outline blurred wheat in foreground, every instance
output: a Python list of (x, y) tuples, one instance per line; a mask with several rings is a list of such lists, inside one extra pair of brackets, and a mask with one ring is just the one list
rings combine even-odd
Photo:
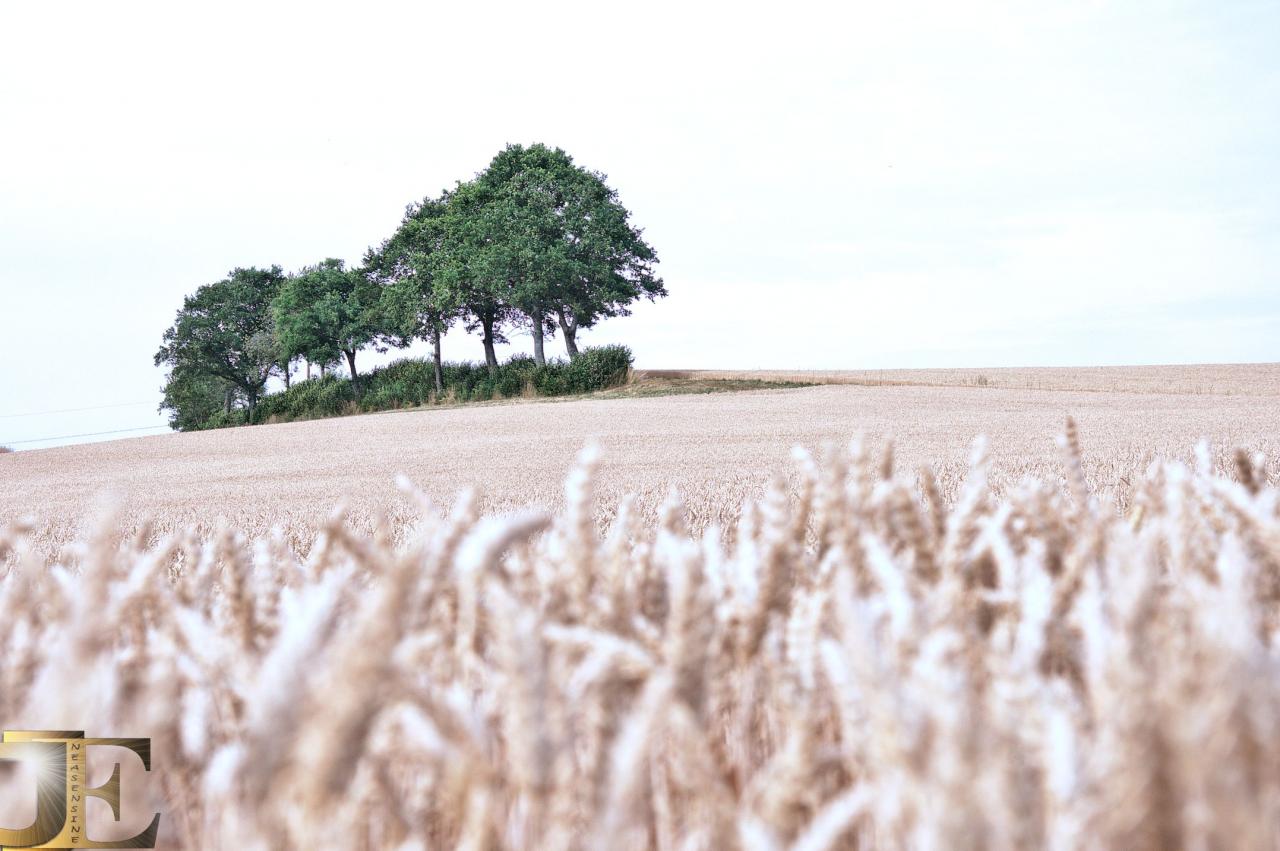
[(339, 512), (303, 561), (278, 537), (249, 545), (230, 531), (207, 543), (188, 533), (149, 547), (103, 534), (53, 568), (39, 562), (19, 527), (0, 535), (0, 553), (11, 568), (0, 589), (0, 715), (6, 728), (90, 728), (90, 734), (153, 737), (155, 799), (125, 805), (162, 810), (161, 843), (183, 848), (1016, 849), (1034, 848), (1280, 848), (1280, 515), (1260, 460), (1241, 453), (1231, 471), (1156, 464), (1136, 486), (1126, 516), (1088, 494), (1073, 426), (1062, 441), (1066, 488), (1029, 481), (1000, 502), (989, 496), (981, 442), (956, 505), (945, 507), (928, 472), (895, 477), (891, 451), (798, 454), (800, 491), (777, 489), (745, 510), (728, 551), (715, 531), (691, 540), (673, 498), (655, 529), (638, 528), (624, 508), (602, 540), (591, 517), (592, 451), (570, 479), (563, 517), (479, 518), (466, 497), (445, 517), (423, 499), (422, 523), (408, 546), (351, 535)]

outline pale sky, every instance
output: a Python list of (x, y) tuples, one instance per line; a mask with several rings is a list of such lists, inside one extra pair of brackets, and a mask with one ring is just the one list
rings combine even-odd
[[(627, 342), (645, 368), (862, 368), (1278, 361), (1280, 350), (1280, 3), (1271, 2), (1049, 3), (525, 3), (2, 3), (0, 16), (0, 443), (26, 449), (73, 441), (37, 439), (165, 425), (153, 355), (185, 294), (238, 266), (279, 264), (290, 270), (332, 255), (352, 261), (395, 229), (405, 204), (473, 175), (508, 141), (563, 146), (581, 165), (604, 171), (659, 254), (670, 297), (583, 335), (583, 343)], [(481, 358), (480, 341), (457, 330), (445, 340), (446, 358)], [(509, 349), (531, 350), (527, 334)]]

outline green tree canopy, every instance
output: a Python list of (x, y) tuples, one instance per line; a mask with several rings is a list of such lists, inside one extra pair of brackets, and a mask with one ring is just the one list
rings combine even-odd
[(229, 412), (237, 394), (236, 387), (224, 379), (183, 365), (177, 365), (171, 370), (162, 389), (163, 397), (160, 409), (169, 411), (169, 423), (171, 428), (181, 431), (196, 430), (204, 427), (214, 415), (221, 411)]
[(236, 268), (223, 280), (202, 286), (185, 299), (173, 325), (164, 333), (162, 346), (154, 357), (156, 365), (166, 364), (182, 378), (192, 379), (196, 376), (211, 376), (225, 381), (242, 394), (251, 413), (271, 374), (278, 368), (279, 353), (270, 306), (285, 278), (278, 265), (268, 269)]
[(444, 301), (457, 306), (467, 331), (480, 330), (487, 366), (491, 374), (496, 373), (498, 363), (494, 344), (505, 342), (504, 327), (515, 317), (515, 310), (507, 300), (503, 260), (504, 247), (498, 240), (499, 228), (493, 223), (494, 211), (481, 187), (474, 181), (460, 184), (450, 193), (438, 223), (440, 239), (437, 248), (430, 256), (429, 264), (435, 287), (442, 288)]
[(302, 356), (314, 363), (329, 365), (345, 355), (352, 379), (358, 378), (355, 359), (358, 350), (378, 338), (382, 325), (380, 288), (359, 269), (347, 269), (342, 260), (330, 258), (314, 266), (308, 267), (285, 280), (272, 304), (276, 330), (281, 350), (287, 357)]
[(619, 203), (616, 191), (607, 185), (603, 173), (580, 171), (579, 180), (569, 198), (562, 216), (568, 259), (564, 276), (559, 283), (556, 313), (570, 356), (577, 356), (576, 335), (579, 328), (592, 327), (602, 318), (630, 315), (630, 305), (642, 298), (652, 301), (667, 295), (663, 282), (653, 271), (658, 260), (655, 250), (643, 239), (643, 232), (631, 224), (629, 211)]
[(408, 207), (402, 223), (392, 236), (366, 254), (365, 265), (370, 277), (382, 285), (381, 295), (384, 339), (393, 345), (406, 346), (416, 339), (429, 340), (433, 346), (434, 376), (437, 394), (443, 390), (441, 341), (449, 327), (463, 317), (465, 311), (459, 301), (459, 294), (439, 280), (435, 272), (446, 236), (445, 230), (449, 196), (447, 192), (437, 199), (429, 198)]
[(481, 268), (504, 302), (527, 317), (533, 338), (535, 359), (543, 364), (543, 335), (558, 319), (570, 356), (577, 356), (576, 334), (579, 327), (589, 327), (603, 317), (627, 314), (629, 304), (642, 297), (651, 299), (666, 295), (661, 279), (654, 274), (657, 255), (646, 242), (602, 174), (577, 166), (565, 151), (539, 144), (528, 146), (508, 145), (475, 180), (475, 203), (469, 214), (484, 252)]
[(666, 296), (664, 284), (654, 271), (658, 258), (602, 173), (581, 168), (562, 149), (537, 144), (506, 146), (475, 179), (409, 207), (395, 234), (367, 252), (362, 268), (348, 269), (342, 260), (328, 259), (286, 278), (279, 267), (236, 269), (226, 279), (203, 287), (186, 299), (154, 360), (172, 367), (165, 399), (197, 407), (196, 400), (216, 395), (208, 377), (225, 382), (252, 413), (271, 375), (280, 373), (288, 386), (290, 363), (299, 356), (324, 368), (344, 358), (360, 393), (355, 356), (366, 344), (407, 346), (417, 339), (430, 340), (434, 349), (436, 389), (443, 390), (441, 339), (454, 322), (481, 334), (489, 376), (498, 375), (496, 344), (507, 342), (505, 334), (512, 326), (528, 327), (533, 337), (535, 362), (545, 365), (545, 336), (561, 331), (571, 359), (579, 356), (576, 333), (606, 317), (626, 315), (636, 300)]

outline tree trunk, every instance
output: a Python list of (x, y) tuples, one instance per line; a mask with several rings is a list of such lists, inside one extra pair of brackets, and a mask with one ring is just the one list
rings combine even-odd
[(291, 387), (291, 362), (286, 362), (283, 366), (283, 379), (286, 391)]
[(579, 355), (579, 351), (576, 342), (577, 321), (566, 316), (566, 312), (562, 307), (557, 310), (558, 323), (563, 333), (567, 352), (571, 359), (575, 358)]
[(350, 377), (356, 397), (360, 399), (361, 393), (361, 386), (356, 368), (355, 360), (356, 352), (350, 349), (343, 351), (348, 363), (350, 373)]
[(306, 368), (306, 380), (311, 380), (312, 374), (312, 366), (309, 359), (305, 360)]
[(482, 334), (486, 363), (491, 377), (496, 376), (498, 365), (493, 339), (495, 319), (492, 315), (480, 316), (482, 328)]
[(224, 411), (226, 415), (230, 415), (232, 408), (234, 396), (234, 389), (229, 387), (224, 394)]
[(442, 394), (444, 389), (443, 385), (442, 364), (442, 352), (441, 348), (442, 334), (440, 327), (434, 327), (432, 331), (433, 355), (434, 377), (435, 388), (437, 395)]
[(543, 318), (541, 313), (530, 313), (531, 325), (531, 330), (533, 341), (533, 353), (535, 361), (538, 366), (545, 366), (546, 362), (544, 348), (544, 335)]

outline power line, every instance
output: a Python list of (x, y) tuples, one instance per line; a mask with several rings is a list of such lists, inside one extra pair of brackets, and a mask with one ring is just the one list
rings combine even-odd
[(117, 408), (130, 407), (153, 404), (154, 400), (150, 401), (131, 403), (124, 403), (67, 409), (0, 415), (0, 419), (14, 418), (65, 413), (82, 412)]
[(0, 445), (13, 445), (60, 440), (65, 440), (86, 437), (91, 437), (142, 431), (161, 428), (166, 430), (170, 426), (160, 425), (122, 429), (88, 433), (84, 433), (14, 441), (0, 442)]

